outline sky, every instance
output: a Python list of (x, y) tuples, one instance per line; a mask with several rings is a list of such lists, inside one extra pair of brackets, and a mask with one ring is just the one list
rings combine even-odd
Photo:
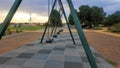
[[(18, 23), (19, 22), (23, 23), (25, 22), (29, 22), (30, 16), (31, 15), (32, 22), (41, 23), (47, 22), (48, 18), (48, 0), (22, 0), (22, 2), (19, 8), (14, 16), (12, 20), (12, 22)], [(120, 0), (72, 0), (74, 6), (77, 10), (81, 5), (88, 5), (92, 7), (93, 6), (95, 6), (102, 7), (107, 14), (108, 15), (113, 13), (117, 11), (120, 11)], [(8, 12), (15, 0), (0, 0), (0, 22), (4, 22), (3, 21)], [(63, 4), (64, 5), (67, 16), (68, 16), (70, 11), (69, 10), (68, 5), (66, 1), (67, 0), (62, 0)], [(54, 0), (50, 0), (50, 5), (51, 3), (50, 8), (52, 5)], [(58, 3), (55, 8), (58, 9), (59, 9)], [(63, 20), (64, 23), (64, 18), (62, 18)]]

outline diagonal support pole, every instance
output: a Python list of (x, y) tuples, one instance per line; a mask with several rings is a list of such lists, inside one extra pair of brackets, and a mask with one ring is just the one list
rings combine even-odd
[(54, 32), (55, 35), (57, 28), (57, 27), (56, 25)]
[(54, 31), (56, 27), (55, 24), (52, 29), (51, 36), (52, 37), (54, 33)]
[(5, 32), (5, 31), (9, 25), (9, 24), (13, 17), (18, 8), (22, 1), (23, 0), (15, 0), (15, 1), (8, 14), (3, 22), (0, 27), (0, 39), (1, 39)]
[(97, 68), (97, 64), (96, 63), (93, 55), (91, 51), (88, 43), (86, 39), (83, 31), (79, 20), (76, 13), (73, 5), (71, 0), (67, 0), (67, 2), (68, 4), (73, 17), (75, 24), (79, 37), (80, 38), (83, 45), (85, 51), (88, 59), (91, 66), (91, 68)]
[(49, 18), (47, 23), (43, 34), (41, 39), (40, 43), (42, 43), (47, 29), (48, 28), (48, 24), (50, 23), (48, 23), (53, 12), (53, 10), (56, 4), (57, 0), (55, 0), (53, 5), (52, 8)]
[(68, 22), (66, 14), (61, 0), (58, 0), (60, 8), (62, 11), (62, 12), (64, 15), (65, 21), (66, 19), (67, 26), (69, 30), (73, 43), (74, 44), (76, 44), (71, 30), (69, 24), (69, 22)]

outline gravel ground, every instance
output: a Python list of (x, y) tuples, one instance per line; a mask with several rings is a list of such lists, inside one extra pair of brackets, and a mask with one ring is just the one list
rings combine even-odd
[(6, 36), (0, 40), (0, 54), (1, 54), (14, 49), (24, 45), (31, 42), (40, 38), (41, 34), (40, 32), (23, 32), (25, 33), (21, 33), (14, 35)]
[(100, 54), (104, 57), (112, 61), (112, 62), (116, 62), (117, 64), (116, 68), (120, 68), (120, 54), (119, 49), (120, 51), (120, 37), (112, 35), (113, 34), (109, 35), (106, 33), (91, 31), (85, 31), (85, 34), (90, 45), (98, 51), (99, 53)]
[[(114, 62), (118, 63), (117, 64), (116, 68), (120, 68), (120, 57), (119, 59), (120, 55), (120, 51), (119, 53), (120, 47), (120, 37), (114, 36), (115, 35), (110, 35), (102, 33), (91, 31), (85, 31), (85, 34), (90, 45), (94, 48), (104, 57), (113, 61)], [(24, 45), (35, 40), (39, 39), (41, 37), (41, 33), (39, 32), (23, 32), (25, 33), (21, 33), (19, 34), (6, 37), (4, 37), (4, 38), (0, 40), (0, 54), (1, 54), (14, 49)]]

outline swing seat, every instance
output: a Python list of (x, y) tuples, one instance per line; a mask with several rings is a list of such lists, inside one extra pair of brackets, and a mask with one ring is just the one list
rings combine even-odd
[(55, 35), (53, 35), (54, 38), (58, 38), (57, 37), (56, 33)]
[(63, 29), (61, 29), (61, 32), (63, 32)]
[(58, 36), (60, 33), (61, 32), (57, 32)]
[(60, 30), (59, 31), (59, 32), (63, 32), (63, 29), (62, 29)]
[(61, 30), (58, 31), (61, 32)]
[(48, 38), (46, 41), (46, 43), (51, 43), (55, 40), (52, 38)]

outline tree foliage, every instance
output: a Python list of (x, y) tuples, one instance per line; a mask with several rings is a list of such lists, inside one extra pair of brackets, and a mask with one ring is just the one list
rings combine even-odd
[(112, 26), (112, 25), (120, 23), (120, 11), (118, 11), (110, 15), (108, 15), (104, 24), (106, 25), (104, 26)]
[[(79, 12), (76, 11), (77, 14), (83, 27), (88, 28), (96, 27), (97, 26), (101, 24), (103, 24), (103, 23), (105, 20), (105, 15), (106, 15), (103, 9), (103, 8), (95, 6), (91, 7), (88, 5), (83, 5), (79, 7)], [(73, 19), (70, 13), (69, 18), (70, 25), (71, 23), (73, 26), (74, 22)]]
[(79, 15), (79, 18), (83, 27), (89, 27), (90, 28), (92, 24), (91, 23), (91, 14), (92, 10), (91, 7), (90, 7), (87, 5), (81, 5), (83, 6), (79, 7), (79, 13), (78, 11)]
[(79, 7), (79, 18), (81, 22), (81, 24), (89, 28), (91, 28), (93, 25), (95, 27), (99, 25), (100, 23), (101, 25), (103, 21), (104, 23), (105, 15), (106, 15), (103, 9), (103, 8), (95, 6), (91, 7), (88, 5), (83, 5)]
[[(70, 25), (74, 25), (74, 22), (71, 12), (68, 18)], [(77, 15), (78, 16), (79, 16), (77, 10), (75, 8), (75, 11)]]
[(54, 26), (58, 25), (56, 26), (62, 26), (63, 25), (61, 20), (60, 13), (56, 10), (54, 9), (52, 14), (50, 18), (50, 25)]
[(74, 25), (74, 21), (72, 15), (70, 14), (68, 18), (69, 20), (70, 25)]
[[(79, 11), (77, 13), (77, 9), (76, 12), (77, 14), (81, 24), (82, 24), (82, 27), (86, 28), (90, 28), (100, 26), (98, 25), (112, 26), (116, 24), (120, 23), (120, 11), (118, 11), (110, 15), (106, 16), (106, 13), (105, 13), (103, 8), (101, 7), (94, 6), (90, 7), (89, 5), (83, 5), (79, 7)], [(72, 25), (74, 25), (74, 22), (71, 13), (68, 18), (69, 19), (69, 23)]]
[(103, 24), (103, 21), (104, 23), (106, 13), (104, 12), (103, 8), (95, 6), (93, 6), (92, 9), (91, 17), (92, 21), (92, 23), (94, 26), (95, 27), (99, 25), (99, 24)]

